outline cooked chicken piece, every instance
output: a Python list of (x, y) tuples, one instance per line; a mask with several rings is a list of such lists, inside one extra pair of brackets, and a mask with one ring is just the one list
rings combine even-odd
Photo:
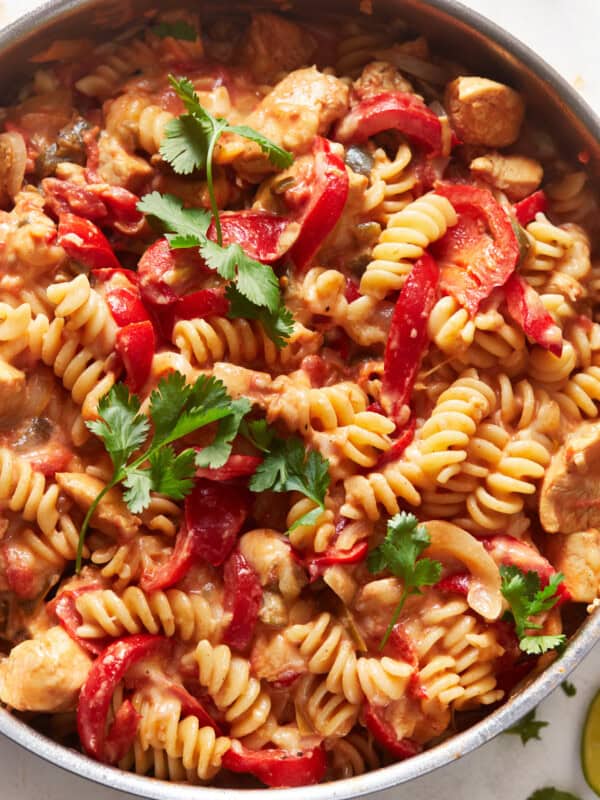
[(294, 599), (298, 596), (306, 582), (306, 577), (300, 565), (294, 560), (289, 543), (283, 536), (276, 531), (265, 528), (253, 530), (243, 535), (239, 542), (239, 550), (257, 574), (262, 586), (271, 586), (276, 588), (285, 598)]
[(250, 71), (255, 81), (259, 83), (270, 83), (282, 73), (286, 73), (311, 63), (317, 46), (315, 40), (306, 29), (293, 22), (271, 13), (264, 12), (253, 14), (251, 23), (243, 39), (240, 56), (240, 64)]
[(400, 73), (393, 65), (385, 61), (372, 61), (364, 67), (362, 74), (354, 83), (353, 87), (357, 96), (362, 100), (372, 97), (383, 92), (397, 91), (400, 92), (412, 92), (413, 90), (411, 85)]
[(582, 423), (575, 431), (568, 436), (564, 444), (553, 457), (543, 481), (540, 500), (540, 521), (545, 530), (550, 533), (569, 534), (592, 528), (600, 528), (600, 422)]
[(598, 596), (600, 587), (600, 531), (596, 529), (578, 532), (567, 535), (558, 535), (550, 538), (548, 542), (548, 554), (557, 570), (564, 575), (566, 585), (574, 601), (591, 603)]
[(115, 186), (125, 188), (135, 192), (140, 189), (143, 183), (153, 172), (151, 165), (144, 158), (128, 153), (117, 138), (103, 132), (98, 141), (99, 161), (98, 174), (102, 180)]
[(493, 147), (505, 147), (514, 143), (518, 138), (525, 111), (525, 104), (520, 94), (506, 85), (482, 77), (468, 76), (458, 78), (447, 85), (445, 93), (445, 106), (455, 133), (463, 143)]
[[(314, 67), (293, 71), (279, 82), (248, 117), (246, 124), (262, 133), (275, 143), (297, 155), (307, 152), (311, 148), (315, 136), (326, 134), (332, 123), (343, 115), (348, 108), (349, 90), (347, 85), (334, 76), (321, 73)], [(217, 145), (215, 156), (217, 163), (232, 164), (243, 177), (256, 182), (275, 169), (257, 145), (234, 135), (225, 134)]]
[(300, 655), (297, 646), (288, 641), (281, 632), (261, 633), (255, 638), (250, 658), (253, 673), (257, 678), (266, 680), (270, 683), (279, 682), (285, 685), (306, 671), (305, 659)]
[[(107, 493), (99, 503), (91, 519), (91, 527), (96, 529), (120, 541), (130, 539), (138, 532), (140, 520), (129, 511), (118, 489), (114, 488)], [(82, 510), (87, 511), (99, 493), (104, 489), (105, 485), (102, 481), (85, 473), (73, 472), (63, 472), (55, 474), (56, 480), (62, 491), (74, 500)]]
[(26, 378), (24, 373), (1, 359), (0, 360), (0, 417), (6, 418), (15, 414), (19, 408), (22, 408), (26, 398)]
[(497, 152), (493, 152), (477, 158), (470, 163), (470, 169), (474, 176), (482, 179), (505, 193), (511, 201), (518, 201), (535, 191), (541, 184), (543, 177), (543, 168), (539, 162), (527, 157), (515, 155), (503, 155)]
[(90, 656), (59, 626), (54, 626), (36, 638), (22, 642), (12, 649), (7, 659), (0, 664), (0, 700), (12, 708), (22, 711), (31, 711), (52, 713), (75, 709), (79, 692), (85, 681), (92, 663)]
[(363, 586), (356, 595), (354, 606), (352, 610), (361, 623), (361, 631), (365, 637), (374, 641), (380, 641), (387, 628), (392, 614), (402, 595), (402, 585), (396, 578), (384, 578), (371, 581)]

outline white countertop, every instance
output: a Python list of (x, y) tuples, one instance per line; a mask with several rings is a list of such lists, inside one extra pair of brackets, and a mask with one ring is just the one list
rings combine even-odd
[[(551, 723), (542, 732), (542, 741), (530, 741), (524, 748), (518, 737), (503, 735), (471, 755), (409, 785), (381, 793), (377, 800), (434, 800), (525, 800), (535, 789), (551, 785), (575, 793), (583, 800), (593, 800), (594, 795), (585, 783), (579, 765), (579, 736), (587, 705), (600, 684), (600, 651), (597, 647), (571, 678), (577, 688), (577, 697), (569, 698), (559, 689), (539, 707), (538, 718)], [(600, 113), (600, 60), (598, 45), (600, 30), (600, 0), (465, 0), (465, 4), (481, 12), (505, 27), (533, 48), (578, 88), (596, 110)], [(49, 765), (10, 742), (0, 738), (0, 800), (127, 800), (130, 796), (113, 790), (101, 788)], [(35, 0), (0, 0), (0, 22), (5, 22), (37, 4)]]

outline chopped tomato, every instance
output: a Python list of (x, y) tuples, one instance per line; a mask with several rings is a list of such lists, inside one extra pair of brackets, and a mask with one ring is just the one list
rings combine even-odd
[(263, 592), (259, 577), (240, 551), (236, 550), (229, 557), (224, 566), (225, 609), (232, 612), (232, 617), (223, 634), (224, 643), (235, 649), (242, 651), (246, 650), (252, 640), (262, 602)]
[(106, 299), (114, 319), (119, 326), (123, 327), (133, 323), (143, 322), (149, 320), (148, 312), (142, 302), (139, 291), (136, 287), (118, 286), (118, 287), (106, 289)]
[[(376, 465), (377, 472), (384, 466), (397, 460), (401, 457), (408, 446), (413, 441), (416, 428), (416, 418), (412, 416), (395, 439), (390, 449), (382, 454)], [(383, 409), (379, 412), (382, 413)]]
[(319, 555), (308, 555), (299, 553), (294, 551), (296, 557), (308, 571), (312, 582), (322, 575), (326, 568), (338, 564), (350, 565), (362, 562), (366, 557), (368, 550), (368, 543), (365, 541), (359, 541), (350, 550), (342, 550), (331, 547), (323, 553)]
[(383, 718), (378, 710), (371, 704), (365, 702), (364, 711), (364, 718), (366, 727), (371, 733), (376, 741), (380, 744), (392, 755), (399, 760), (404, 760), (418, 754), (423, 749), (420, 745), (408, 738), (398, 739), (392, 725)]
[(504, 289), (508, 313), (518, 324), (526, 335), (543, 348), (548, 350), (558, 357), (562, 355), (563, 343), (562, 331), (544, 306), (538, 293), (527, 282), (521, 275), (514, 272), (505, 285)]
[(223, 758), (223, 766), (230, 771), (252, 774), (269, 787), (285, 787), (304, 786), (317, 783), (324, 777), (326, 766), (325, 748), (321, 746), (302, 751), (289, 751), (278, 749), (270, 749), (255, 751), (248, 749), (237, 740), (233, 740), (230, 750), (226, 752)]
[[(291, 223), (287, 218), (268, 212), (248, 209), (239, 211), (222, 213), (220, 217), (223, 245), (239, 244), (248, 256), (263, 263), (273, 263), (283, 256), (293, 242), (293, 237), (282, 236)], [(217, 237), (214, 221), (209, 228), (207, 234), (208, 238), (216, 241)]]
[(229, 309), (229, 302), (225, 295), (224, 289), (218, 288), (208, 288), (199, 290), (183, 296), (179, 298), (174, 310), (174, 314), (175, 318), (184, 320), (198, 318), (204, 318), (214, 316), (222, 316), (226, 315)]
[(535, 219), (537, 214), (546, 211), (548, 204), (547, 196), (543, 190), (538, 190), (513, 205), (513, 210), (520, 225), (525, 226)]
[(78, 597), (85, 593), (103, 588), (100, 583), (95, 582), (75, 588), (62, 591), (57, 596), (48, 606), (50, 612), (54, 614), (62, 626), (73, 640), (94, 655), (99, 655), (108, 645), (111, 640), (109, 636), (96, 639), (91, 639), (79, 637), (76, 632), (82, 622), (82, 618), (76, 607), (76, 601)]
[(138, 393), (149, 378), (156, 345), (156, 341), (153, 324), (148, 320), (131, 323), (120, 329), (117, 333), (115, 349), (121, 357), (127, 373), (127, 385), (132, 393)]
[(63, 247), (68, 256), (90, 268), (120, 268), (119, 263), (107, 239), (97, 226), (88, 220), (71, 213), (62, 213), (59, 218), (57, 244)]

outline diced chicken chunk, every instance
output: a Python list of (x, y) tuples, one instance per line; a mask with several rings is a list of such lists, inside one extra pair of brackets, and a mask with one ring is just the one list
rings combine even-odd
[(457, 78), (446, 87), (445, 98), (445, 106), (455, 133), (463, 143), (493, 147), (505, 147), (514, 143), (519, 135), (525, 112), (525, 104), (520, 94), (504, 84), (480, 77), (467, 76)]
[(250, 71), (254, 79), (260, 83), (270, 83), (282, 73), (291, 71), (311, 63), (316, 47), (316, 41), (307, 30), (295, 23), (271, 13), (257, 13), (252, 16), (251, 23), (244, 37), (240, 57), (240, 64)]
[(0, 360), (0, 417), (10, 417), (17, 412), (19, 408), (22, 408), (25, 401), (26, 393), (26, 381), (25, 374), (20, 370), (1, 359)]
[(290, 546), (287, 540), (276, 531), (264, 528), (251, 531), (242, 536), (239, 543), (240, 551), (257, 574), (262, 586), (275, 586), (285, 598), (294, 599), (299, 595), (306, 582), (306, 578), (302, 569), (293, 558)]
[[(332, 123), (343, 115), (348, 108), (349, 94), (348, 86), (336, 77), (321, 73), (314, 67), (293, 71), (279, 82), (248, 117), (246, 124), (262, 133), (278, 145), (298, 155), (307, 152), (311, 148), (315, 136), (326, 134)], [(275, 169), (257, 145), (234, 135), (224, 135), (216, 148), (215, 159), (220, 164), (232, 163), (240, 174), (250, 180), (258, 180)]]
[(482, 179), (496, 188), (506, 193), (509, 199), (513, 201), (521, 200), (536, 190), (541, 184), (543, 177), (543, 168), (539, 162), (531, 158), (515, 155), (503, 155), (499, 153), (493, 152), (474, 159), (470, 165), (470, 170), (474, 176)]
[(305, 659), (300, 655), (297, 646), (289, 642), (282, 633), (277, 632), (271, 633), (261, 633), (256, 637), (251, 654), (251, 662), (253, 673), (256, 677), (272, 682), (279, 682), (287, 684), (306, 671)]
[(117, 138), (111, 135), (104, 133), (100, 136), (98, 145), (99, 157), (98, 173), (104, 182), (133, 191), (139, 190), (146, 179), (152, 175), (153, 170), (149, 163), (141, 157), (128, 153)]
[(383, 92), (397, 91), (398, 92), (412, 92), (412, 86), (400, 73), (392, 64), (384, 61), (372, 61), (364, 67), (362, 74), (354, 83), (353, 87), (357, 96), (362, 100), (372, 97)]
[(592, 528), (600, 528), (600, 422), (583, 423), (568, 437), (563, 445), (553, 457), (543, 481), (540, 499), (540, 520), (546, 532), (569, 534)]
[(598, 596), (600, 587), (600, 531), (596, 529), (551, 537), (548, 544), (549, 555), (557, 570), (564, 575), (566, 585), (574, 601), (591, 603)]
[[(119, 540), (129, 540), (135, 535), (139, 527), (140, 520), (130, 512), (122, 498), (118, 489), (111, 489), (100, 501), (91, 519), (91, 526), (106, 534)], [(104, 484), (99, 480), (85, 473), (73, 472), (63, 472), (55, 474), (56, 480), (62, 491), (74, 500), (82, 510), (87, 511), (97, 496), (104, 488)]]
[(12, 649), (7, 659), (0, 664), (0, 700), (12, 708), (22, 711), (47, 712), (51, 713), (71, 710), (76, 707), (78, 694), (87, 677), (92, 661), (88, 654), (59, 626), (55, 626), (33, 639), (22, 642)]

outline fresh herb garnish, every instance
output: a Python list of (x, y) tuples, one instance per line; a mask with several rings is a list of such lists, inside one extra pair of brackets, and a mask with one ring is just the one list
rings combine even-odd
[(532, 621), (531, 617), (550, 610), (555, 606), (559, 599), (557, 591), (563, 579), (562, 574), (557, 573), (551, 577), (547, 585), (542, 589), (538, 573), (534, 571), (524, 572), (515, 566), (501, 565), (500, 572), (502, 580), (501, 589), (503, 595), (509, 604), (521, 650), (529, 655), (539, 655), (553, 649), (560, 648), (566, 641), (565, 635), (528, 635), (527, 630), (540, 630), (542, 626)]
[(579, 800), (581, 799), (571, 793), (556, 789), (555, 787), (546, 787), (535, 791), (527, 800)]
[(520, 736), (523, 746), (532, 739), (541, 740), (540, 733), (541, 729), (549, 725), (547, 721), (536, 720), (536, 709), (534, 708), (529, 712), (515, 725), (504, 732), (508, 734)]
[(184, 20), (177, 20), (173, 22), (162, 22), (155, 25), (150, 28), (150, 32), (162, 39), (169, 37), (180, 40), (187, 41), (194, 41), (198, 39), (198, 32), (193, 26)]
[(183, 208), (181, 200), (172, 195), (153, 192), (144, 196), (138, 204), (138, 209), (149, 217), (151, 222), (164, 233), (172, 249), (198, 247), (208, 267), (215, 270), (223, 279), (232, 282), (228, 288), (228, 297), (230, 301), (229, 318), (241, 317), (260, 320), (267, 334), (279, 348), (284, 346), (293, 329), (293, 316), (282, 302), (276, 275), (270, 267), (249, 257), (237, 243), (224, 247), (208, 239), (206, 234), (210, 223), (210, 216), (206, 210)]
[(319, 452), (312, 450), (307, 452), (301, 439), (294, 437), (284, 439), (279, 437), (267, 424), (265, 420), (257, 420), (242, 424), (240, 431), (260, 450), (266, 454), (264, 459), (250, 480), (249, 487), (254, 492), (272, 491), (279, 492), (298, 491), (313, 501), (317, 506), (294, 522), (290, 531), (301, 525), (313, 524), (325, 508), (325, 496), (330, 482), (329, 463)]
[[(244, 416), (250, 409), (250, 402), (244, 399), (231, 400), (222, 382), (213, 377), (200, 376), (193, 385), (186, 384), (183, 374), (175, 372), (162, 379), (150, 397), (149, 417), (142, 413), (139, 398), (130, 394), (125, 385), (119, 382), (101, 399), (98, 408), (98, 419), (86, 422), (87, 427), (102, 440), (113, 464), (113, 475), (108, 483), (95, 499), (85, 517), (80, 531), (75, 570), (80, 571), (84, 541), (91, 518), (99, 503), (109, 490), (121, 482), (125, 488), (123, 498), (132, 513), (139, 513), (150, 505), (152, 491), (157, 492), (176, 500), (182, 500), (192, 489), (194, 472), (197, 466), (221, 467), (230, 455), (233, 440)], [(171, 445), (177, 440), (209, 424), (220, 420), (214, 442), (198, 454), (192, 447), (177, 453)], [(148, 443), (151, 424), (154, 431)]]
[(276, 167), (283, 168), (290, 166), (293, 160), (292, 154), (272, 142), (257, 131), (246, 126), (231, 125), (223, 118), (216, 118), (202, 106), (191, 81), (186, 78), (177, 79), (174, 75), (169, 75), (169, 81), (186, 108), (187, 113), (169, 122), (165, 129), (165, 138), (161, 145), (160, 154), (178, 174), (189, 174), (200, 167), (206, 171), (207, 186), (217, 235), (217, 244), (222, 245), (222, 234), (213, 178), (213, 156), (215, 147), (221, 135), (225, 131), (239, 135), (256, 143)]
[(577, 689), (575, 685), (567, 680), (566, 680), (561, 684), (561, 688), (567, 697), (574, 697), (577, 693)]
[(386, 536), (382, 543), (368, 554), (368, 570), (375, 574), (388, 570), (402, 581), (403, 589), (401, 597), (379, 646), (380, 651), (384, 648), (398, 619), (408, 597), (413, 594), (420, 594), (420, 587), (432, 585), (440, 580), (442, 566), (440, 562), (427, 558), (418, 558), (430, 544), (430, 537), (425, 527), (418, 524), (417, 518), (412, 514), (401, 512), (393, 517), (388, 523)]

